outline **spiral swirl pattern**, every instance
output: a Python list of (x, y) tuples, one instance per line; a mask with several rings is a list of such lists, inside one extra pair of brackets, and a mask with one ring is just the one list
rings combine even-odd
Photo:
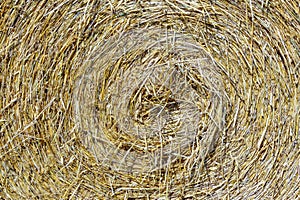
[(85, 143), (95, 154), (98, 159), (116, 170), (129, 170), (135, 172), (147, 172), (166, 167), (176, 160), (187, 160), (195, 150), (196, 143), (201, 142), (199, 158), (203, 160), (208, 153), (213, 151), (219, 132), (224, 127), (224, 97), (219, 78), (217, 67), (209, 55), (193, 40), (192, 36), (177, 33), (173, 31), (165, 31), (157, 28), (156, 30), (147, 31), (147, 29), (129, 31), (111, 38), (104, 43), (99, 50), (97, 49), (91, 60), (87, 65), (85, 74), (77, 81), (78, 89), (76, 103), (76, 113), (80, 127), (87, 132)]
[(0, 199), (193, 199), (300, 199), (300, 85), (300, 7), (299, 0), (248, 0), (157, 0), (45, 1), (0, 1)]

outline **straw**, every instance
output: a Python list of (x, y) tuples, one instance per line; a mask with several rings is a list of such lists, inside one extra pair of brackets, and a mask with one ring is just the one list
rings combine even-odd
[(299, 103), (300, 25), (299, 4), (296, 0), (284, 1), (182, 1), (87, 1), (77, 2), (60, 0), (55, 2), (37, 1), (0, 1), (0, 197), (4, 199), (252, 199), (296, 199), (300, 197)]

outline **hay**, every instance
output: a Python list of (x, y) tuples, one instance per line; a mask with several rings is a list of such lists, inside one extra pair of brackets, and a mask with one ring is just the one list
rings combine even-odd
[(300, 194), (299, 105), (300, 25), (299, 4), (294, 0), (287, 2), (275, 1), (104, 1), (72, 2), (68, 1), (50, 2), (0, 2), (0, 97), (0, 197), (4, 199), (225, 199), (297, 199)]

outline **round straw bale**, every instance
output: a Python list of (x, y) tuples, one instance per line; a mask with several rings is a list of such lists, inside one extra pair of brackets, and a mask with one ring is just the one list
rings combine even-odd
[(204, 0), (154, 0), (52, 1), (11, 1), (5, 0), (0, 2), (0, 199), (299, 199), (300, 193), (300, 122), (300, 88), (299, 84), (300, 60), (300, 6), (297, 0), (282, 1), (278, 0), (271, 1), (253, 0), (246, 1)]

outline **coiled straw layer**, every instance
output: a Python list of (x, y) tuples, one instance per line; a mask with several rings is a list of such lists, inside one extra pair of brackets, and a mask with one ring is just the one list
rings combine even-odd
[(299, 33), (300, 27), (299, 4), (296, 0), (284, 1), (196, 1), (86, 1), (80, 2), (60, 1), (56, 2), (36, 1), (0, 2), (0, 154), (0, 197), (6, 199), (230, 199), (297, 199), (300, 195), (299, 104), (300, 93), (299, 82), (300, 42)]

